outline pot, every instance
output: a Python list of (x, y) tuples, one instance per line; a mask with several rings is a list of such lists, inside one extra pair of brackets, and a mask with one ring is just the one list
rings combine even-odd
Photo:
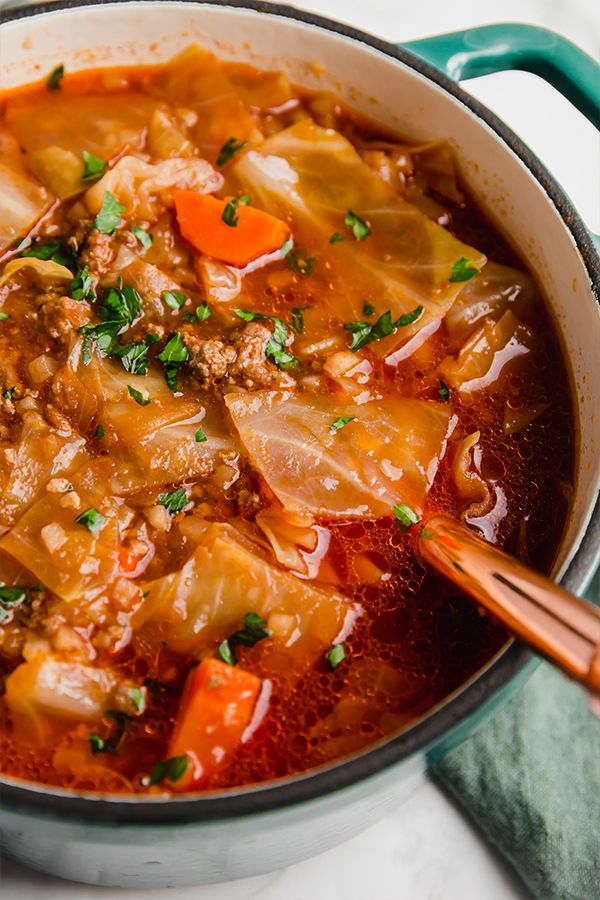
[[(287, 7), (257, 2), (231, 2), (62, 0), (3, 13), (0, 31), (0, 84), (7, 89), (39, 78), (61, 61), (71, 71), (93, 66), (161, 62), (195, 40), (227, 59), (243, 60), (262, 68), (280, 68), (303, 87), (335, 90), (351, 107), (419, 142), (446, 137), (455, 149), (464, 181), (497, 227), (528, 249), (529, 261), (545, 291), (569, 362), (578, 424), (578, 476), (572, 511), (552, 574), (573, 592), (582, 592), (593, 572), (600, 536), (600, 508), (594, 512), (600, 481), (600, 391), (596, 376), (600, 331), (600, 259), (592, 238), (558, 184), (524, 144), (496, 116), (458, 87), (455, 79), (511, 68), (524, 68), (546, 77), (600, 127), (600, 69), (582, 51), (550, 32), (524, 25), (499, 25), (395, 46), (343, 25)], [(520, 685), (535, 665), (535, 657), (513, 641), (462, 687), (404, 731), (346, 759), (301, 776), (243, 789), (168, 799), (87, 795), (4, 778), (0, 784), (0, 845), (4, 853), (38, 870), (92, 884), (146, 888), (222, 881), (258, 874), (288, 865), (325, 850), (367, 827), (418, 784), (431, 764), (470, 733)]]

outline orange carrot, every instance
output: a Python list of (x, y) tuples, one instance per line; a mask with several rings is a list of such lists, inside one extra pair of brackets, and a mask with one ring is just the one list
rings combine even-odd
[(169, 758), (188, 756), (188, 765), (182, 776), (169, 784), (173, 790), (187, 790), (197, 786), (220, 765), (227, 755), (240, 744), (244, 732), (251, 720), (255, 703), (261, 687), (261, 679), (248, 672), (214, 658), (207, 658), (192, 672), (188, 680), (169, 747)]
[(241, 269), (252, 261), (281, 247), (290, 236), (290, 229), (284, 222), (259, 209), (239, 203), (229, 218), (237, 223), (233, 226), (222, 219), (225, 208), (232, 198), (222, 200), (212, 196), (186, 190), (175, 190), (174, 197), (177, 218), (182, 235), (198, 251)]

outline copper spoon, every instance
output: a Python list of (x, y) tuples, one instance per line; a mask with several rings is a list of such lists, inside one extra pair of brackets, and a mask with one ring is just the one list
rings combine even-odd
[(469, 528), (448, 517), (440, 515), (428, 519), (419, 532), (418, 548), (423, 560), (470, 595), (488, 612), (501, 621), (510, 632), (587, 688), (591, 695), (590, 705), (595, 714), (600, 716), (600, 610), (579, 599), (547, 578), (529, 569), (518, 561), (475, 535)]

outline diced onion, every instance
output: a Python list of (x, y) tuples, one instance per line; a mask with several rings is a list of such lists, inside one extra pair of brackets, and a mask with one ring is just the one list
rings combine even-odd
[(45, 354), (41, 354), (29, 363), (28, 367), (28, 371), (32, 381), (37, 384), (41, 383), (47, 380), (55, 374), (59, 367), (57, 360), (52, 357)]

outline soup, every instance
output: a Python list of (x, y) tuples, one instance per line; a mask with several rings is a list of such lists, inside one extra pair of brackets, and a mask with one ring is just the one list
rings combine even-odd
[(0, 367), (2, 402), (0, 437), (0, 759), (3, 774), (67, 788), (153, 794), (232, 787), (290, 775), (339, 759), (406, 727), (461, 685), (502, 647), (507, 634), (419, 561), (414, 540), (433, 513), (445, 512), (540, 570), (549, 570), (573, 493), (574, 425), (566, 373), (552, 323), (523, 261), (488, 222), (460, 183), (451, 150), (444, 140), (413, 146), (356, 115), (328, 93), (300, 91), (281, 74), (223, 62), (193, 46), (165, 66), (66, 73), (59, 65), (44, 82), (4, 94), (0, 107)]

